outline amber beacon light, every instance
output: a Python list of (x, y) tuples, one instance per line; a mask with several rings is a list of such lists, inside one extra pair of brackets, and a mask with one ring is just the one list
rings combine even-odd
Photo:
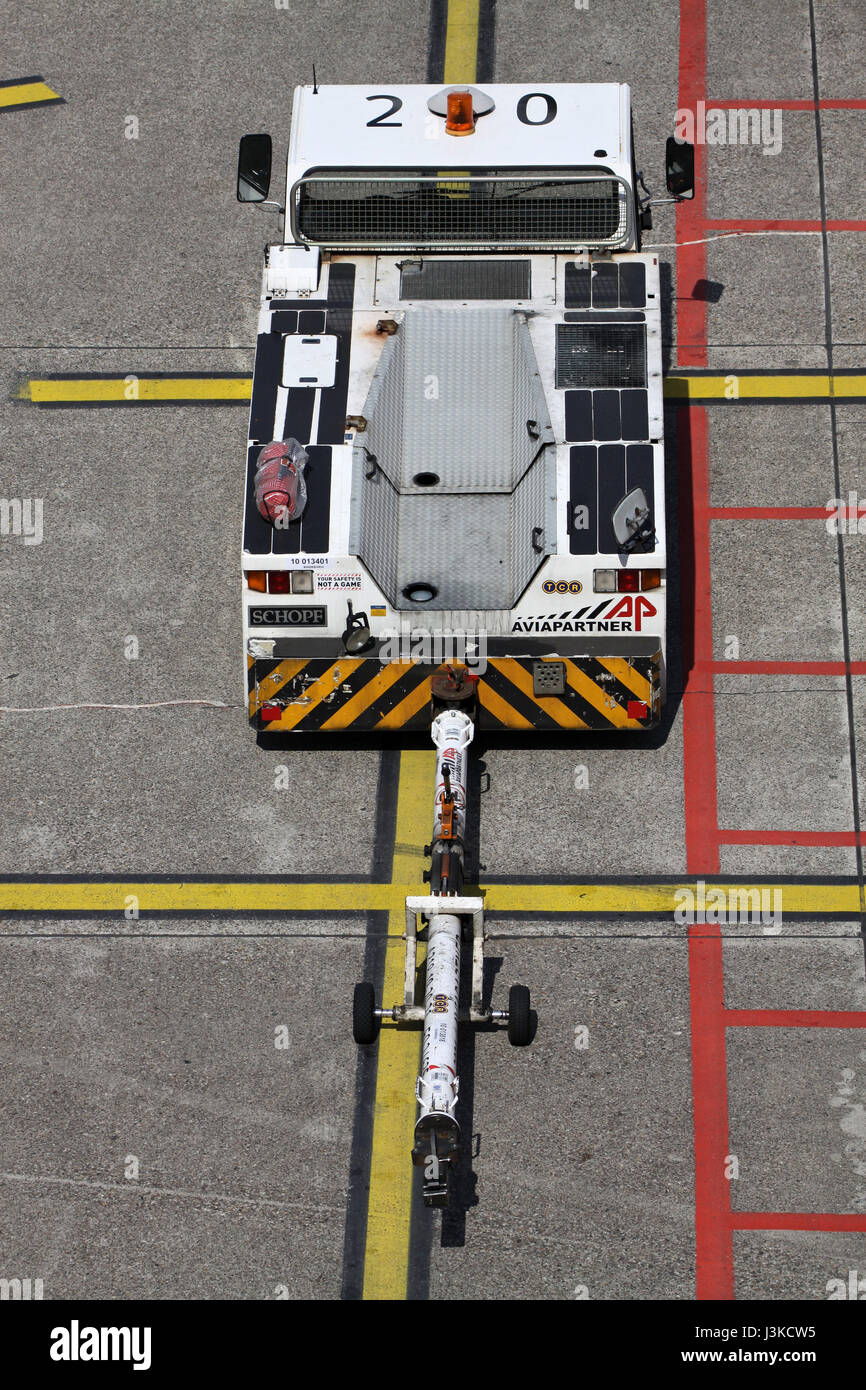
[(472, 134), (475, 130), (475, 119), (472, 93), (468, 91), (453, 91), (448, 93), (447, 104), (446, 133), (456, 136), (463, 136)]

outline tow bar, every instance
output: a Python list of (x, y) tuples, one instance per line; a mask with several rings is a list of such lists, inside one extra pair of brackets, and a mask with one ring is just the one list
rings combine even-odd
[[(483, 944), (485, 940), (483, 898), (462, 895), (465, 853), (468, 753), (474, 734), (474, 723), (462, 707), (475, 696), (471, 677), (451, 670), (434, 685), (434, 698), (454, 701), (434, 717), (430, 732), (437, 751), (433, 838), (426, 850), (431, 856), (430, 895), (406, 897), (404, 999), (391, 1007), (377, 1007), (374, 987), (369, 981), (355, 985), (353, 1005), (353, 1036), (358, 1045), (375, 1043), (383, 1018), (399, 1025), (423, 1023), (422, 1061), (415, 1091), (419, 1109), (414, 1132), (413, 1163), (424, 1168), (423, 1197), (428, 1207), (448, 1207), (452, 1171), (459, 1161), (460, 1129), (455, 1113), (458, 1098), (457, 1053), (458, 1022), (488, 1025), (507, 1022), (509, 1040), (513, 1046), (527, 1046), (532, 1036), (529, 989), (522, 985), (511, 986), (508, 1011), (495, 1010), (483, 1004)], [(459, 1009), (460, 954), (463, 935), (472, 940), (471, 1000), (468, 1009)], [(425, 1001), (423, 1007), (415, 1002), (417, 941), (425, 929), (427, 941)]]

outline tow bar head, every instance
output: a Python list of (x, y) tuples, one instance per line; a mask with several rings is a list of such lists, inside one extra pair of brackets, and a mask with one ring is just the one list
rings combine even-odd
[(423, 1195), (425, 1206), (444, 1209), (449, 1204), (451, 1172), (459, 1160), (460, 1131), (458, 1123), (451, 1115), (428, 1113), (420, 1117), (416, 1124), (412, 1158), (414, 1165), (423, 1167)]

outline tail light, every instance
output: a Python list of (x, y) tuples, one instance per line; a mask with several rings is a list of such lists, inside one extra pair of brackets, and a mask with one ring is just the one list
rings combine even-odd
[(643, 590), (659, 588), (661, 584), (661, 571), (657, 569), (636, 568), (634, 569), (606, 569), (594, 571), (593, 588), (595, 593), (634, 592)]
[(313, 570), (271, 570), (269, 571), (244, 571), (244, 578), (249, 588), (255, 591), (279, 594), (298, 593), (313, 594)]

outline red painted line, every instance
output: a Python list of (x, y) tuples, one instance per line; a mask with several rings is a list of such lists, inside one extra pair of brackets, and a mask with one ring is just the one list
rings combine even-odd
[[(828, 231), (866, 231), (866, 219), (828, 219), (825, 224), (819, 219), (757, 219), (739, 218), (737, 219), (708, 219), (705, 224), (708, 229), (720, 231), (787, 231), (820, 232), (825, 225)], [(679, 241), (679, 229), (677, 235)]]
[(840, 509), (838, 514), (834, 508), (829, 513), (826, 507), (710, 507), (709, 518), (713, 520), (805, 520), (820, 519), (826, 521), (829, 515), (837, 516), (844, 509)]
[(788, 230), (820, 232), (823, 227), (820, 219), (799, 220), (791, 219), (757, 219), (741, 218), (727, 219), (717, 218), (707, 220), (707, 229), (737, 231), (773, 231)]
[[(712, 658), (712, 620), (710, 574), (709, 473), (707, 411), (701, 406), (680, 407), (677, 421), (681, 583), (683, 619), (683, 756), (687, 870), (691, 874), (717, 874), (719, 865), (714, 698), (710, 673)], [(722, 942), (719, 928), (712, 925), (689, 929), (689, 954), (695, 1184), (696, 1295), (698, 1300), (733, 1300), (733, 1247), (730, 1223), (730, 1189), (724, 1173), (729, 1146)], [(703, 145), (695, 146), (695, 198), (676, 204), (676, 239), (679, 244), (677, 251), (677, 355), (682, 367), (707, 366), (707, 299), (694, 296), (699, 282), (707, 278), (705, 156)], [(706, 0), (680, 0), (678, 108), (695, 110), (706, 91)]]
[(724, 1023), (726, 1027), (780, 1027), (803, 1028), (866, 1028), (866, 1011), (752, 1010), (725, 1010)]
[[(706, 101), (706, 109), (758, 109), (814, 111), (815, 103), (813, 99), (763, 99), (759, 100), (743, 99), (715, 99)], [(818, 106), (823, 110), (846, 109), (866, 110), (866, 100), (858, 99), (821, 99)]]
[(719, 843), (730, 844), (777, 845), (794, 845), (823, 847), (863, 845), (866, 841), (866, 831), (856, 832), (852, 831), (826, 832), (801, 831), (797, 830), (762, 831), (718, 829)]
[(768, 99), (753, 100), (745, 99), (719, 99), (707, 100), (706, 105), (707, 113), (712, 109), (759, 110), (792, 110), (813, 111), (815, 106), (814, 99), (780, 99), (776, 100)]
[(768, 507), (710, 507), (708, 513), (710, 520), (821, 520), (825, 522), (831, 518), (835, 520), (857, 520), (866, 514), (866, 503), (853, 507)]
[(730, 1224), (732, 1229), (751, 1230), (787, 1230), (853, 1232), (866, 1231), (866, 1213), (849, 1214), (845, 1213), (818, 1213), (746, 1212), (736, 1211), (731, 1213)]
[(866, 662), (834, 662), (830, 661), (814, 662), (758, 661), (728, 661), (722, 660), (712, 662), (712, 674), (773, 675), (795, 675), (843, 676), (849, 672), (853, 675), (866, 675)]

